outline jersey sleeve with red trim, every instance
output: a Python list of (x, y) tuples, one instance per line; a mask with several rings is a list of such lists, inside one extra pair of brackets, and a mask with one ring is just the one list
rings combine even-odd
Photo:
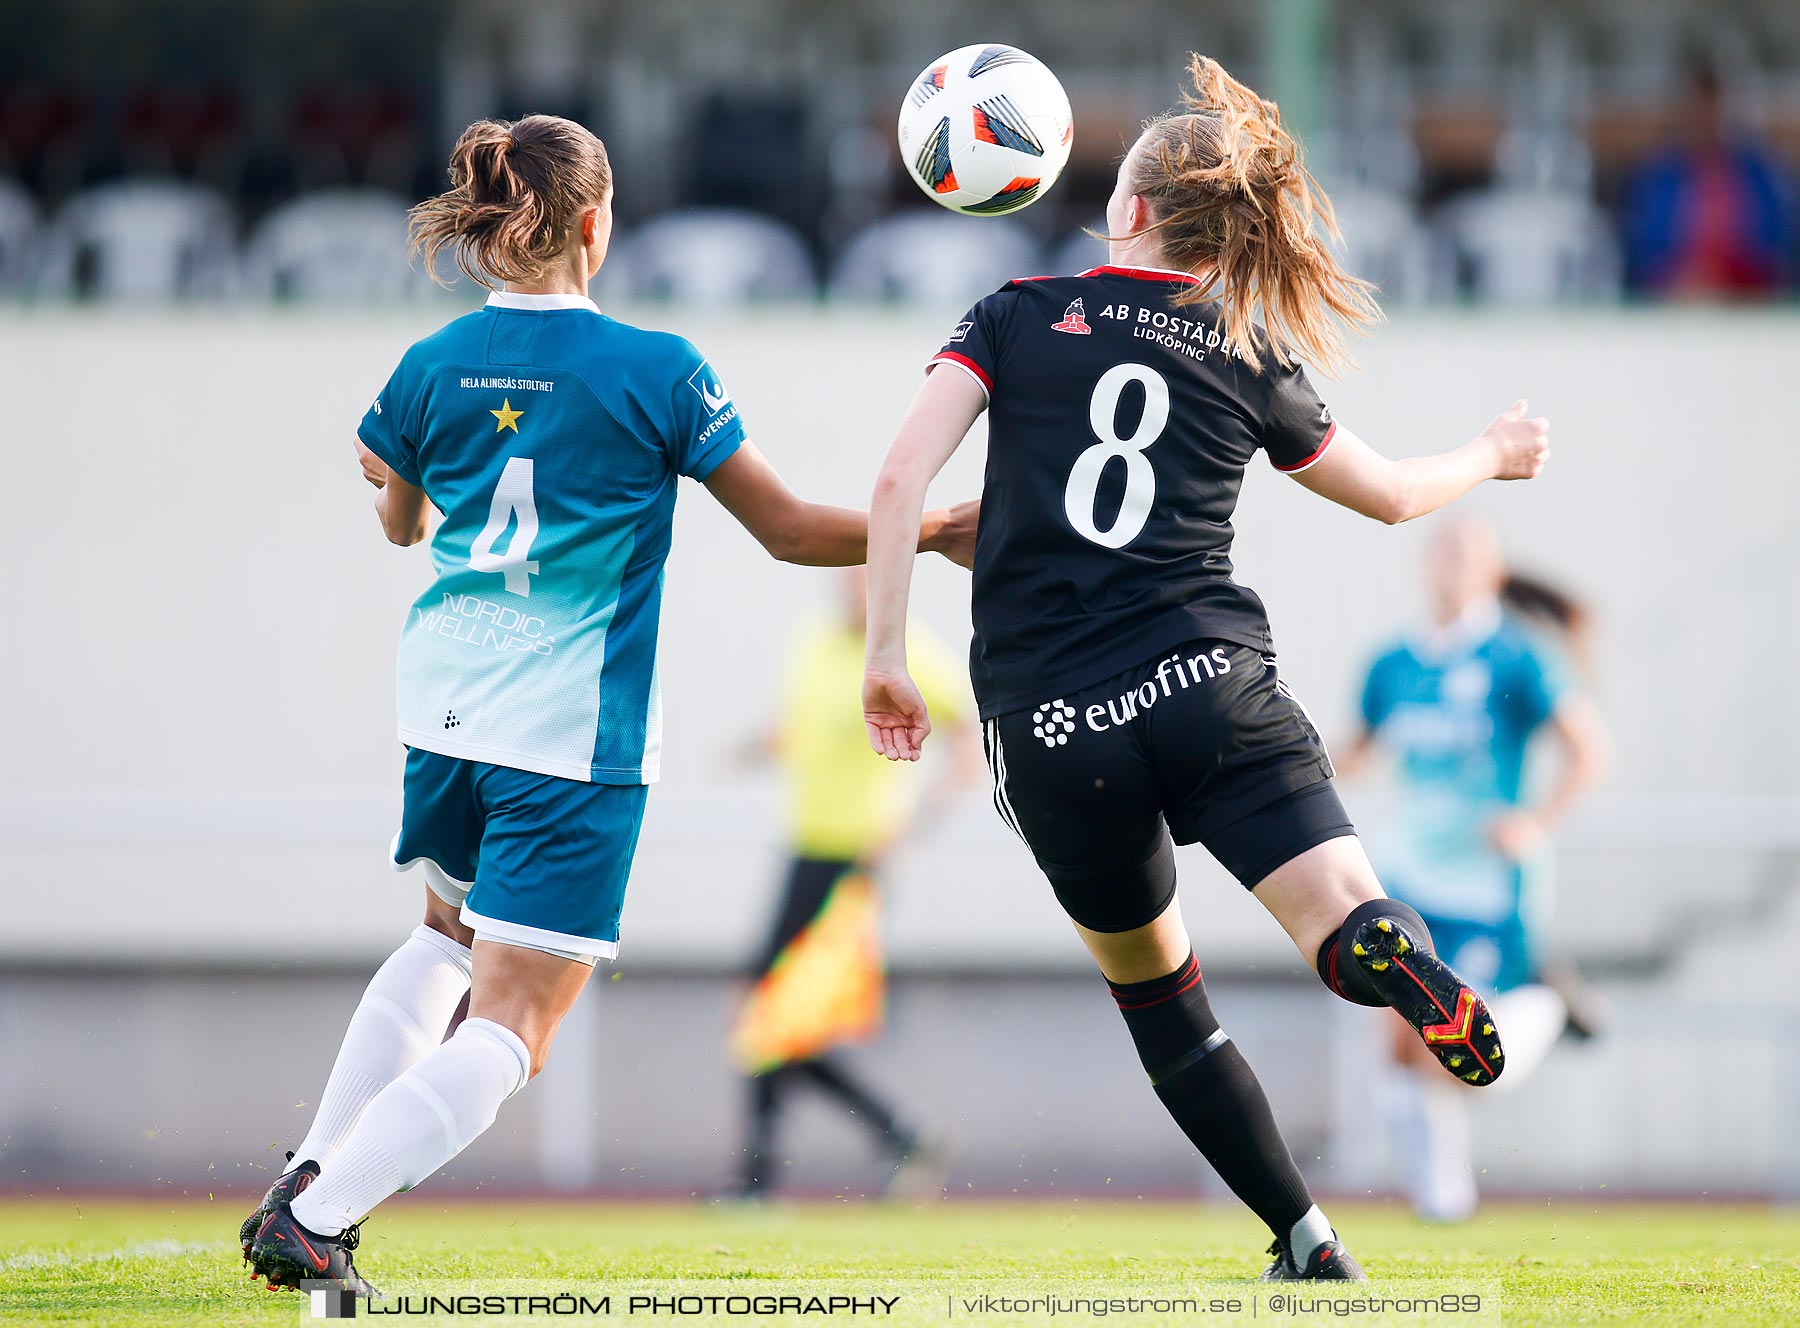
[(991, 398), (999, 361), (1004, 330), (1015, 296), (1010, 289), (1003, 289), (977, 303), (955, 327), (939, 351), (933, 355), (927, 366), (928, 371), (940, 365), (952, 365), (973, 377)]
[(1267, 371), (1275, 376), (1269, 408), (1263, 424), (1261, 444), (1275, 468), (1285, 473), (1298, 473), (1316, 462), (1324, 455), (1337, 431), (1330, 410), (1314, 390), (1302, 368), (1295, 364), (1284, 368), (1278, 365), (1270, 365)]

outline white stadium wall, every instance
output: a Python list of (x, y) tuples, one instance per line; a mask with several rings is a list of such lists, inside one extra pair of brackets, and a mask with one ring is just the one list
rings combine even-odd
[[(0, 1151), (30, 1174), (120, 1179), (194, 1174), (242, 1148), (216, 1131), (312, 1092), (363, 972), (417, 919), (422, 883), (387, 870), (402, 755), (392, 734), (392, 653), (403, 610), (428, 575), (427, 553), (384, 544), (349, 447), (353, 428), (404, 347), (444, 312), (101, 312), (13, 309), (0, 320), (5, 396), (6, 631), (0, 665), (0, 1050), (34, 1072), (0, 1088)], [(1800, 692), (1794, 685), (1800, 633), (1800, 455), (1790, 423), (1800, 318), (1781, 314), (1561, 313), (1406, 316), (1361, 349), (1363, 371), (1321, 389), (1340, 421), (1399, 456), (1462, 442), (1522, 393), (1555, 422), (1549, 477), (1483, 494), (1519, 565), (1566, 581), (1600, 612), (1596, 688), (1619, 745), (1617, 775), (1563, 839), (1559, 871), (1562, 945), (1601, 972), (1620, 1036), (1528, 1084), (1486, 1137), (1515, 1184), (1800, 1193), (1800, 1150), (1790, 1141), (1800, 979), (1782, 957), (1800, 940)], [(598, 1115), (606, 1140), (560, 1179), (638, 1189), (703, 1184), (725, 1168), (736, 1099), (715, 1057), (669, 1050), (676, 1033), (716, 1045), (734, 967), (759, 935), (781, 851), (773, 780), (738, 767), (733, 754), (768, 718), (784, 634), (833, 596), (832, 574), (772, 564), (696, 485), (682, 493), (664, 617), (665, 755), (626, 909), (621, 970), (643, 984), (599, 985), (606, 1035), (570, 1037), (534, 1108), (471, 1153), (469, 1173), (534, 1180), (533, 1132)], [(1022, 849), (974, 788), (897, 863), (888, 891), (890, 948), (903, 982), (885, 1074), (958, 1105), (976, 1179), (991, 1190), (1026, 1172), (1173, 1184), (1150, 1097), (1104, 1108), (1150, 1141), (1130, 1156), (1094, 1152), (1087, 1106), (1018, 1123), (993, 1064), (957, 993), (1017, 1016), (1005, 1043), (1028, 1092), (1086, 1099), (1102, 1090), (1052, 1074), (1076, 1029), (1130, 1060), (1068, 928)], [(835, 308), (739, 313), (642, 311), (704, 347), (787, 480), (807, 496), (860, 505), (925, 358), (957, 315)], [(1269, 604), (1284, 671), (1329, 737), (1352, 731), (1358, 667), (1417, 611), (1417, 560), (1432, 523), (1390, 530), (1331, 507), (1258, 463), (1239, 509), (1238, 572)], [(1199, 851), (1183, 853), (1186, 914), (1226, 1016), (1258, 1059), (1305, 1152), (1360, 1157), (1369, 1113), (1280, 1053), (1320, 1051), (1313, 1015), (1328, 1006), (1271, 922)], [(277, 1077), (192, 1068), (207, 1046), (247, 1049), (229, 1012), (277, 961), (321, 1030)], [(968, 630), (965, 574), (933, 560), (920, 575), (920, 611), (960, 651)], [(935, 488), (942, 502), (975, 492), (983, 449), (975, 438)], [(1346, 788), (1353, 814), (1379, 834), (1382, 801), (1376, 784)], [(650, 1091), (595, 1067), (659, 1065)], [(107, 1087), (95, 1066), (137, 1065), (131, 1094)], [(819, 1176), (856, 1148), (827, 1129)], [(1648, 1065), (1691, 1067), (1679, 1082), (1641, 1080)], [(1346, 1167), (1339, 1188), (1378, 1183)]]
[[(384, 544), (349, 448), (354, 427), (402, 349), (440, 314), (12, 312), (0, 324), (7, 383), (7, 538), (12, 560), (0, 750), (0, 871), (6, 884), (7, 955), (257, 959), (292, 886), (342, 915), (339, 957), (377, 956), (418, 906), (419, 882), (392, 878), (383, 861), (396, 814), (400, 753), (392, 732), (392, 651), (403, 610), (428, 575), (428, 553)], [(1780, 316), (1557, 314), (1408, 317), (1362, 348), (1363, 371), (1322, 389), (1341, 420), (1384, 451), (1404, 455), (1463, 441), (1520, 393), (1553, 418), (1555, 456), (1547, 479), (1483, 493), (1520, 565), (1565, 579), (1600, 610), (1598, 691), (1619, 743), (1610, 793), (1570, 834), (1570, 854), (1604, 853), (1610, 877), (1658, 870), (1664, 839), (1751, 851), (1767, 836), (1795, 835), (1800, 565), (1800, 454), (1789, 424), (1800, 320)], [(665, 757), (627, 907), (623, 953), (634, 959), (711, 963), (735, 956), (756, 924), (779, 849), (773, 783), (736, 767), (730, 752), (767, 719), (785, 633), (833, 595), (832, 574), (773, 564), (696, 485), (683, 490), (664, 621)], [(807, 496), (860, 505), (925, 358), (954, 317), (837, 310), (703, 315), (652, 309), (644, 317), (687, 333), (708, 352), (786, 479)], [(1417, 559), (1431, 523), (1391, 530), (1330, 506), (1258, 463), (1248, 480), (1238, 520), (1238, 573), (1268, 602), (1284, 671), (1329, 736), (1350, 733), (1359, 664), (1416, 612)], [(1080, 959), (1029, 860), (975, 789), (900, 863), (892, 894), (892, 946), (902, 963), (1060, 964)], [(1275, 956), (1279, 939), (1202, 854), (1189, 857), (1190, 914)], [(959, 652), (967, 640), (966, 576), (934, 558), (921, 574), (920, 609)], [(983, 451), (972, 439), (934, 490), (945, 501), (975, 492)], [(1350, 787), (1351, 809), (1379, 822), (1377, 790)]]

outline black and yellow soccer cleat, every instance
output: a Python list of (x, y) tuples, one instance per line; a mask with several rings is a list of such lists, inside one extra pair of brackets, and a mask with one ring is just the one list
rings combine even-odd
[[(244, 1259), (248, 1261), (252, 1243), (257, 1232), (278, 1202), (292, 1202), (320, 1173), (320, 1168), (316, 1162), (308, 1160), (277, 1178), (267, 1191), (258, 1206), (240, 1227), (240, 1243)], [(288, 1151), (286, 1160), (291, 1162), (295, 1154)]]
[(253, 1239), (249, 1257), (252, 1266), (251, 1279), (266, 1278), (266, 1290), (299, 1289), (307, 1282), (331, 1282), (365, 1298), (379, 1294), (355, 1269), (351, 1256), (359, 1242), (361, 1224), (353, 1225), (337, 1236), (324, 1236), (306, 1229), (293, 1217), (290, 1201), (279, 1201), (260, 1226)]
[(1367, 1275), (1338, 1240), (1329, 1240), (1316, 1247), (1302, 1268), (1296, 1264), (1286, 1241), (1278, 1239), (1267, 1250), (1276, 1259), (1261, 1276), (1262, 1281), (1342, 1280), (1347, 1281), (1367, 1281)]
[(1474, 1086), (1486, 1086), (1498, 1078), (1503, 1068), (1503, 1051), (1490, 1010), (1478, 994), (1433, 952), (1419, 947), (1400, 919), (1378, 916), (1361, 923), (1352, 939), (1352, 954), (1380, 995), (1418, 1031), (1426, 1046), (1450, 1074)]

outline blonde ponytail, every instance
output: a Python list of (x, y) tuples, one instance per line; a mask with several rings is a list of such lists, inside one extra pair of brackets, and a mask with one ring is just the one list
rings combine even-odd
[[(1261, 368), (1260, 347), (1285, 366), (1301, 358), (1332, 375), (1353, 363), (1345, 344), (1344, 327), (1363, 335), (1381, 318), (1371, 285), (1345, 271), (1314, 226), (1335, 240), (1339, 236), (1331, 203), (1303, 164), (1299, 145), (1281, 126), (1278, 107), (1231, 77), (1216, 61), (1193, 53), (1188, 66), (1194, 89), (1183, 94), (1183, 110), (1149, 122), (1127, 168), (1129, 188), (1150, 203), (1151, 219), (1139, 234), (1156, 233), (1159, 249), (1170, 266), (1211, 276), (1178, 297), (1182, 303), (1216, 299), (1223, 304), (1225, 331), (1254, 370)], [(1255, 330), (1259, 311), (1264, 336)]]
[(529, 284), (539, 280), (563, 253), (582, 212), (606, 200), (611, 188), (610, 164), (603, 143), (583, 126), (559, 117), (536, 115), (512, 123), (488, 119), (471, 124), (458, 139), (450, 158), (451, 189), (412, 208), (410, 222), (411, 245), (437, 280), (436, 258), (445, 247), (453, 247), (459, 270), (483, 286), (499, 282)]

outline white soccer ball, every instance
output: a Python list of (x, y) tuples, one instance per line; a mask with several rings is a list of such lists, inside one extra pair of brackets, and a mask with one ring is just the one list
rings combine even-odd
[(1000, 215), (1024, 208), (1048, 191), (1067, 163), (1074, 129), (1068, 99), (1056, 76), (1037, 59), (1017, 48), (994, 43), (961, 47), (930, 63), (912, 83), (901, 107), (898, 125), (899, 150), (909, 173), (926, 195), (948, 209), (976, 216)]

